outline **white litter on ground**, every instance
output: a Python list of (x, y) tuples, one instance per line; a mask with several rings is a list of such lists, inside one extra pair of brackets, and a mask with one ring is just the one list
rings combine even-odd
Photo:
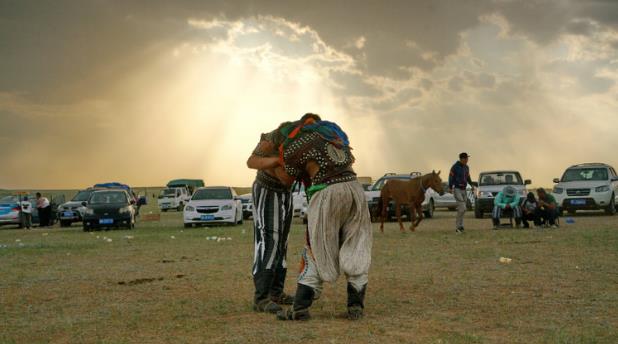
[(42, 236), (46, 236), (49, 234), (47, 233), (42, 233)]
[(21, 242), (21, 239), (16, 239), (15, 242)]
[(125, 238), (129, 240), (134, 239), (134, 236), (130, 236), (128, 235), (123, 238)]
[(170, 236), (171, 239), (175, 239), (175, 236)]
[(108, 242), (112, 242), (112, 239), (111, 238), (107, 238), (106, 241)]
[(499, 262), (504, 264), (508, 264), (512, 262), (512, 259), (511, 258), (501, 257), (500, 256)]

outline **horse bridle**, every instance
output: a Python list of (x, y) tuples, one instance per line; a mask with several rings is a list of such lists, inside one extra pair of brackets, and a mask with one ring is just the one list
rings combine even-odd
[(423, 178), (424, 176), (419, 177), (421, 178), (419, 183), (420, 187), (421, 190), (423, 194), (425, 194), (428, 188), (425, 188), (423, 185)]

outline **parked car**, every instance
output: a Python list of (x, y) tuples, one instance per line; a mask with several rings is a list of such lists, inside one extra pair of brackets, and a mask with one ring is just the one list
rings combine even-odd
[[(32, 205), (32, 223), (33, 225), (41, 223), (36, 205), (36, 197), (33, 195), (27, 195), (22, 194), (18, 195), (11, 195), (0, 198), (0, 225), (16, 225), (21, 227), (20, 202), (27, 196)], [(51, 213), (50, 216), (50, 225), (54, 225), (57, 218), (57, 208), (59, 203), (63, 203), (65, 199), (63, 195), (57, 195), (49, 197)]]
[(96, 189), (121, 189), (126, 191), (130, 198), (134, 200), (135, 214), (138, 217), (141, 206), (147, 203), (145, 195), (139, 198), (131, 187), (125, 184), (116, 182), (108, 182), (104, 183), (95, 184), (94, 187)]
[(298, 217), (300, 216), (303, 205), (304, 204), (306, 204), (307, 200), (305, 189), (304, 185), (300, 184), (298, 184), (293, 187), (292, 193), (293, 209), (293, 215), (294, 217)]
[(124, 189), (105, 189), (92, 192), (88, 200), (81, 203), (85, 208), (83, 219), (83, 230), (88, 231), (100, 228), (113, 228), (124, 227), (131, 230), (135, 227), (136, 205), (135, 199)]
[[(371, 190), (365, 192), (372, 219), (375, 220), (379, 218), (381, 210), (377, 208), (380, 197), (380, 191), (388, 180), (393, 179), (409, 180), (413, 178), (420, 177), (421, 173), (417, 172), (413, 172), (409, 174), (403, 174), (387, 173), (376, 181), (370, 189)], [(424, 202), (422, 204), (424, 214), (426, 218), (431, 218), (435, 209), (435, 201), (432, 196), (432, 192), (437, 195), (435, 191), (428, 188)], [(388, 218), (394, 217), (396, 212), (394, 206), (394, 202), (390, 201), (387, 210)], [(408, 218), (410, 218), (409, 210), (407, 206), (402, 206), (402, 215)]]
[(187, 188), (183, 186), (184, 187), (169, 187), (160, 191), (158, 198), (158, 205), (161, 211), (165, 212), (171, 209), (174, 209), (178, 211), (182, 211), (184, 209), (184, 205), (190, 200), (191, 196)]
[(61, 227), (67, 227), (72, 225), (72, 223), (78, 222), (82, 222), (84, 214), (86, 207), (81, 203), (87, 202), (90, 196), (95, 189), (91, 188), (79, 191), (70, 201), (60, 204), (57, 208), (58, 219)]
[(572, 214), (579, 210), (604, 210), (608, 215), (613, 215), (617, 212), (618, 180), (618, 175), (613, 167), (609, 165), (600, 163), (588, 163), (571, 166), (566, 170), (560, 179), (554, 179), (555, 185), (553, 189), (553, 194), (561, 210), (565, 210)]
[[(20, 204), (20, 197), (11, 195), (0, 198), (0, 225), (16, 225), (21, 227), (21, 218), (20, 213), (21, 209)], [(34, 203), (32, 208), (35, 208)]]
[(520, 173), (514, 170), (503, 170), (501, 171), (489, 171), (480, 173), (479, 178), (475, 206), (474, 204), (475, 216), (477, 218), (483, 218), (485, 213), (490, 213), (493, 211), (494, 203), (494, 199), (498, 193), (502, 191), (506, 186), (510, 186), (514, 187), (521, 197), (523, 202), (528, 192), (525, 186), (531, 184), (531, 180), (523, 180)]
[(192, 227), (193, 225), (226, 223), (231, 224), (243, 224), (242, 204), (240, 199), (233, 188), (224, 186), (218, 187), (203, 187), (196, 190), (191, 199), (187, 204), (184, 209), (183, 215), (185, 228)]
[(253, 211), (252, 194), (248, 193), (250, 194), (244, 194), (239, 196), (240, 200), (241, 200), (243, 216), (244, 219), (248, 219), (253, 216)]

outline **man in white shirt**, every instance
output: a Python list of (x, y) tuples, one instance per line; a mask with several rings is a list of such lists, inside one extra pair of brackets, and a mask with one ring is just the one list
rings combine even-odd
[(22, 228), (30, 229), (32, 225), (32, 205), (27, 196), (25, 196), (23, 200), (20, 202), (21, 212), (21, 224)]
[(50, 224), (50, 217), (51, 209), (49, 200), (45, 197), (41, 197), (41, 193), (37, 192), (36, 194), (37, 200), (37, 206), (39, 217), (39, 227), (48, 227)]

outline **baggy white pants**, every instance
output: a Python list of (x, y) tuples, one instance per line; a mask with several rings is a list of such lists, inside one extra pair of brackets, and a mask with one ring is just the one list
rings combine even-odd
[(369, 211), (363, 188), (357, 181), (353, 181), (331, 185), (313, 195), (309, 205), (308, 214), (308, 221), (307, 244), (302, 254), (301, 269), (298, 279), (298, 283), (311, 287), (319, 294), (322, 289), (323, 282), (334, 282), (342, 271), (345, 275), (347, 280), (359, 292), (368, 281), (368, 273), (371, 262), (372, 236), (372, 230)]

